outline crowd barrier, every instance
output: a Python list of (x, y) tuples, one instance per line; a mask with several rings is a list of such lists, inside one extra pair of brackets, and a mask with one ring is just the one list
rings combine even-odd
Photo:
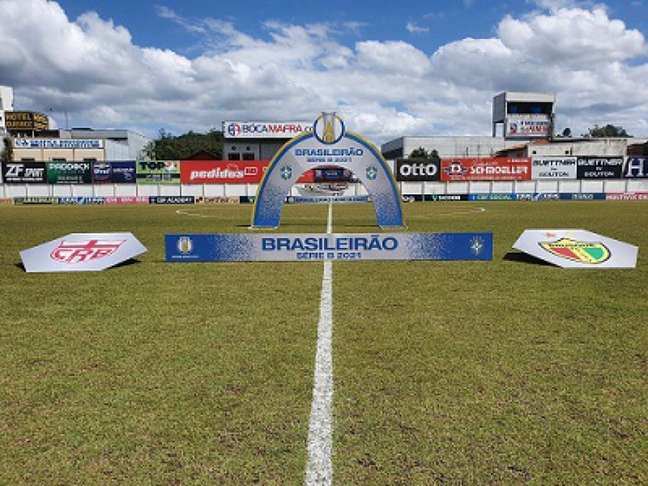
[[(132, 197), (116, 197), (86, 196), (74, 197), (38, 196), (32, 197), (0, 198), (0, 205), (101, 205), (212, 205), (235, 204), (254, 204), (255, 196), (220, 197), (166, 196)], [(624, 193), (521, 193), (457, 194), (409, 194), (402, 195), (403, 202), (425, 202), (492, 201), (609, 201), (632, 200), (648, 200), (648, 192), (629, 192)], [(285, 201), (289, 204), (320, 203), (334, 202), (339, 203), (369, 203), (371, 199), (367, 196), (348, 197), (344, 196), (337, 197), (331, 196), (302, 197), (288, 196)]]

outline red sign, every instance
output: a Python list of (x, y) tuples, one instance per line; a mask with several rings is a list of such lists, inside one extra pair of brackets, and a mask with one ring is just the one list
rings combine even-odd
[(441, 181), (498, 181), (531, 180), (531, 159), (527, 158), (499, 158), (489, 157), (487, 158), (467, 158), (441, 159)]
[(112, 254), (123, 244), (125, 240), (119, 241), (105, 241), (93, 239), (85, 241), (63, 241), (52, 251), (50, 255), (52, 259), (61, 262), (71, 264), (94, 260), (105, 257)]
[[(181, 161), (180, 168), (181, 184), (253, 184), (260, 183), (265, 172), (269, 164), (269, 160), (239, 161), (201, 161), (188, 160)], [(313, 182), (314, 179), (312, 170), (303, 174), (298, 181), (299, 183)]]
[(122, 205), (129, 204), (149, 204), (149, 196), (128, 196), (124, 197), (121, 197), (104, 197), (104, 203), (107, 204)]
[(648, 200), (648, 192), (632, 192), (628, 193), (606, 193), (606, 200)]

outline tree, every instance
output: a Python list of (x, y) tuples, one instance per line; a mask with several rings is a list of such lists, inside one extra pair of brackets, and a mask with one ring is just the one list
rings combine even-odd
[(616, 126), (611, 124), (606, 125), (601, 127), (598, 124), (588, 130), (588, 134), (583, 136), (588, 136), (594, 138), (604, 138), (608, 137), (631, 138), (633, 135), (628, 134), (624, 128), (620, 126)]
[(4, 148), (0, 154), (0, 161), (5, 162), (9, 162), (13, 160), (13, 149), (10, 138), (9, 137), (5, 137), (4, 136), (3, 141)]
[(223, 150), (223, 137), (222, 132), (213, 129), (206, 133), (198, 133), (191, 131), (179, 136), (175, 136), (161, 128), (158, 138), (150, 143), (143, 149), (146, 156), (152, 159), (163, 160), (178, 160), (185, 159), (200, 151), (206, 151), (212, 153), (218, 158), (222, 158)]
[(435, 160), (439, 161), (440, 159), (437, 149), (432, 149), (431, 151), (427, 151), (424, 147), (419, 147), (410, 153), (409, 157), (413, 159), (418, 159)]

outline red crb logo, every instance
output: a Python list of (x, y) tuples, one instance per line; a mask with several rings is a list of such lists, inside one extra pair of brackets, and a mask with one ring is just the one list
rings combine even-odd
[(92, 239), (83, 241), (63, 241), (51, 252), (50, 256), (53, 260), (64, 263), (71, 264), (85, 262), (102, 258), (113, 254), (126, 240), (116, 241), (105, 241)]

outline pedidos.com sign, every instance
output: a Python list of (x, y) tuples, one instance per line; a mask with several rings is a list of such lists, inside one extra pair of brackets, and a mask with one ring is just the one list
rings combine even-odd
[(88, 184), (92, 183), (92, 170), (90, 162), (49, 162), (47, 165), (47, 182), (50, 184)]
[(138, 184), (180, 184), (180, 161), (137, 161), (136, 168), (136, 178)]

